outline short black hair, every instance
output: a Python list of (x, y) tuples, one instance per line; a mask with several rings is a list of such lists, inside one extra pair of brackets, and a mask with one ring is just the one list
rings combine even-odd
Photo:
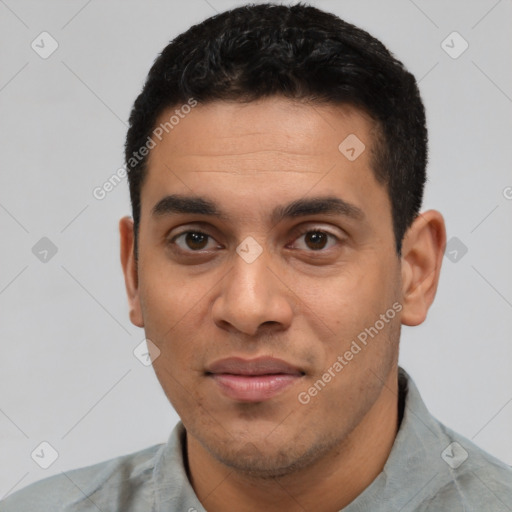
[(157, 120), (165, 109), (182, 105), (188, 106), (191, 100), (204, 104), (218, 100), (252, 101), (273, 96), (338, 105), (351, 105), (362, 110), (372, 118), (377, 129), (372, 148), (372, 170), (378, 182), (386, 186), (391, 205), (396, 251), (400, 257), (403, 236), (421, 209), (426, 173), (428, 139), (424, 108), (415, 79), (382, 43), (365, 31), (332, 14), (303, 3), (287, 6), (268, 3), (245, 5), (213, 16), (193, 26), (170, 42), (153, 63), (141, 93), (136, 100), (130, 115), (125, 150), (135, 235), (135, 259), (138, 255), (137, 242), (140, 219), (140, 196), (147, 170), (147, 149), (142, 157), (140, 149), (148, 145)]

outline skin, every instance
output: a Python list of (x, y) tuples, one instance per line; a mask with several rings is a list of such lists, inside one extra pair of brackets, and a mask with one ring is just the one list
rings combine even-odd
[[(121, 257), (132, 320), (161, 351), (153, 363), (159, 381), (186, 428), (189, 480), (207, 511), (337, 511), (352, 501), (380, 474), (394, 442), (398, 426), (397, 360), (401, 325), (417, 326), (425, 319), (436, 292), (446, 240), (443, 216), (433, 209), (422, 213), (405, 234), (401, 258), (396, 255), (389, 198), (386, 189), (376, 181), (370, 166), (374, 124), (363, 112), (348, 106), (311, 105), (277, 97), (249, 103), (219, 102), (197, 106), (150, 151), (147, 179), (142, 186), (138, 265), (133, 256), (133, 223), (130, 217), (120, 219)], [(248, 359), (266, 355), (280, 358), (299, 368), (305, 374), (280, 394), (259, 403), (244, 403), (227, 397), (204, 371), (212, 362), (232, 355)], [(315, 214), (272, 222), (268, 214), (277, 206), (312, 196), (336, 196), (360, 208), (365, 218), (357, 220), (343, 215)], [(299, 403), (298, 394), (308, 390), (348, 349), (359, 333), (371, 326), (397, 302), (403, 307), (308, 404)], [(152, 216), (152, 207), (167, 194), (197, 195), (213, 200), (226, 215), (225, 219), (195, 214)], [(349, 161), (337, 147), (350, 134), (355, 134), (367, 147), (355, 161)], [(256, 260), (248, 264), (235, 250), (248, 235), (255, 239), (263, 251)], [(299, 230), (324, 230), (333, 235), (320, 244)], [(177, 235), (185, 231), (207, 233), (201, 245)], [(163, 112), (162, 122), (174, 111)]]

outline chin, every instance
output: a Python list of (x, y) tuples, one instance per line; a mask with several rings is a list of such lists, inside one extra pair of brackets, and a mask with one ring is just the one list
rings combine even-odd
[(332, 449), (336, 441), (326, 442), (317, 440), (291, 439), (287, 442), (282, 438), (273, 443), (264, 438), (252, 441), (246, 438), (235, 443), (231, 437), (222, 447), (205, 444), (208, 450), (219, 462), (232, 469), (249, 477), (260, 479), (273, 479), (286, 476), (301, 470), (309, 466)]

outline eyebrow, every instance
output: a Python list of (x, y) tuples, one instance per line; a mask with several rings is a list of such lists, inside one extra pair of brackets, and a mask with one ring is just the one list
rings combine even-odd
[[(322, 197), (302, 198), (285, 205), (278, 206), (273, 210), (270, 218), (273, 223), (277, 223), (285, 219), (319, 214), (344, 216), (356, 220), (363, 220), (365, 216), (362, 209), (340, 198), (333, 196)], [(195, 214), (215, 217), (226, 222), (230, 218), (212, 201), (204, 197), (173, 194), (166, 196), (157, 202), (152, 209), (152, 217), (160, 217), (179, 214)]]

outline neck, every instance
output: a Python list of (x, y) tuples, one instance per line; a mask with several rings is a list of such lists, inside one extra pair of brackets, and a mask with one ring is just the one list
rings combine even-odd
[(257, 479), (235, 472), (212, 457), (195, 438), (187, 434), (187, 448), (190, 479), (196, 495), (209, 512), (250, 512), (263, 509), (267, 512), (314, 510), (318, 512), (330, 512), (340, 510), (349, 504), (369, 486), (382, 470), (388, 457), (397, 433), (399, 420), (398, 407), (398, 379), (396, 368), (390, 374), (377, 401), (359, 424), (338, 448), (334, 449), (326, 456), (307, 467), (282, 477), (270, 479)]

